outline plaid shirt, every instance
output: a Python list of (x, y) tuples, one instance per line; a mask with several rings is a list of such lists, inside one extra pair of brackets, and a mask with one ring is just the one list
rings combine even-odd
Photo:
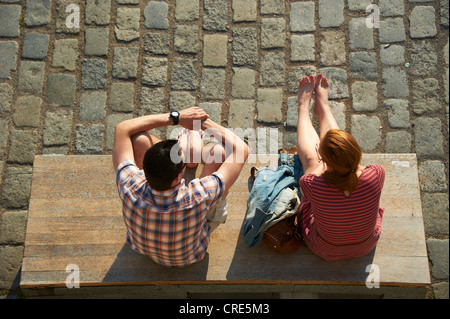
[(127, 230), (127, 240), (133, 250), (143, 255), (147, 255), (158, 264), (169, 267), (183, 267), (199, 261), (204, 258), (210, 237), (210, 229), (206, 220), (206, 213), (215, 206), (223, 195), (225, 184), (223, 176), (219, 173), (215, 173), (202, 179), (195, 179), (186, 186), (184, 180), (177, 186), (166, 191), (156, 191), (151, 189), (147, 182), (143, 171), (138, 169), (134, 162), (127, 160), (120, 164), (116, 172), (116, 181), (123, 208), (123, 215)]

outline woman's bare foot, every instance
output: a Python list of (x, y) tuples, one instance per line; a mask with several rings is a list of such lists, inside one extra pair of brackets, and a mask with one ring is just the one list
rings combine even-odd
[(305, 77), (300, 80), (300, 82), (298, 92), (298, 104), (299, 108), (305, 107), (309, 110), (310, 105), (312, 97), (314, 92), (315, 84), (315, 80), (314, 76), (311, 75), (310, 77)]
[(313, 111), (318, 117), (321, 112), (322, 112), (324, 108), (329, 108), (328, 100), (329, 92), (329, 79), (321, 74), (319, 74), (316, 79), (315, 88), (315, 105)]

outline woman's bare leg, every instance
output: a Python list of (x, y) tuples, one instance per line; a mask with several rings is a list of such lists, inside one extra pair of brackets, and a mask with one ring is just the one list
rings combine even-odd
[(310, 116), (310, 104), (315, 88), (315, 81), (314, 76), (304, 77), (300, 82), (299, 88), (298, 109), (297, 143), (298, 155), (302, 163), (305, 175), (312, 173), (318, 168), (320, 164), (318, 154), (316, 150), (320, 141), (316, 131), (313, 126)]
[(320, 128), (320, 138), (321, 140), (330, 129), (340, 129), (331, 111), (328, 98), (329, 94), (329, 80), (321, 74), (319, 74), (316, 79), (315, 88), (315, 105), (313, 111), (319, 118)]
[(136, 164), (139, 169), (143, 169), (143, 160), (146, 153), (152, 146), (162, 141), (158, 138), (146, 132), (145, 132), (134, 135), (132, 138), (132, 141), (134, 153), (135, 161)]
[(221, 166), (226, 158), (226, 154), (224, 146), (220, 143), (211, 142), (204, 147), (202, 151), (202, 158), (203, 170), (200, 177), (201, 178), (208, 176), (218, 171)]

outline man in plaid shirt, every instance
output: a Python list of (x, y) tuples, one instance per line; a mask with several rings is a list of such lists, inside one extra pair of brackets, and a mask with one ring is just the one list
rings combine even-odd
[[(220, 125), (213, 122), (205, 111), (196, 106), (182, 111), (156, 115), (149, 115), (125, 121), (116, 126), (113, 153), (113, 164), (116, 171), (116, 181), (123, 206), (123, 213), (127, 231), (127, 241), (134, 250), (141, 254), (147, 255), (158, 264), (169, 267), (184, 267), (204, 259), (210, 237), (210, 227), (208, 223), (207, 216), (221, 200), (238, 178), (249, 153), (248, 146), (237, 136)], [(169, 140), (163, 141), (148, 133), (149, 130), (171, 125), (180, 125), (186, 129), (193, 130), (195, 121), (201, 122), (201, 129), (216, 138), (220, 142), (203, 151), (204, 169), (200, 178), (192, 181), (186, 185), (183, 177), (186, 169), (187, 155), (182, 149), (177, 141)]]

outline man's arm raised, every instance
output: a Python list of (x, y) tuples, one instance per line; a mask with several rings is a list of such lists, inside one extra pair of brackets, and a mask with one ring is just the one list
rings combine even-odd
[[(118, 124), (115, 129), (115, 134), (112, 158), (114, 167), (116, 170), (119, 164), (126, 160), (130, 160), (134, 161), (134, 154), (131, 137), (139, 133), (146, 132), (152, 129), (173, 125), (173, 121), (170, 117), (169, 113), (166, 114), (150, 115), (127, 120)], [(198, 120), (202, 121), (209, 118), (208, 114), (203, 110), (197, 107), (194, 107), (187, 109), (180, 112), (180, 120), (179, 124), (184, 127), (192, 129), (194, 120)]]
[(226, 152), (228, 156), (218, 170), (218, 173), (221, 173), (225, 180), (226, 187), (225, 192), (226, 194), (238, 178), (243, 167), (249, 156), (249, 149), (246, 143), (239, 138), (236, 134), (209, 119), (202, 123), (202, 130), (219, 140), (225, 147)]

